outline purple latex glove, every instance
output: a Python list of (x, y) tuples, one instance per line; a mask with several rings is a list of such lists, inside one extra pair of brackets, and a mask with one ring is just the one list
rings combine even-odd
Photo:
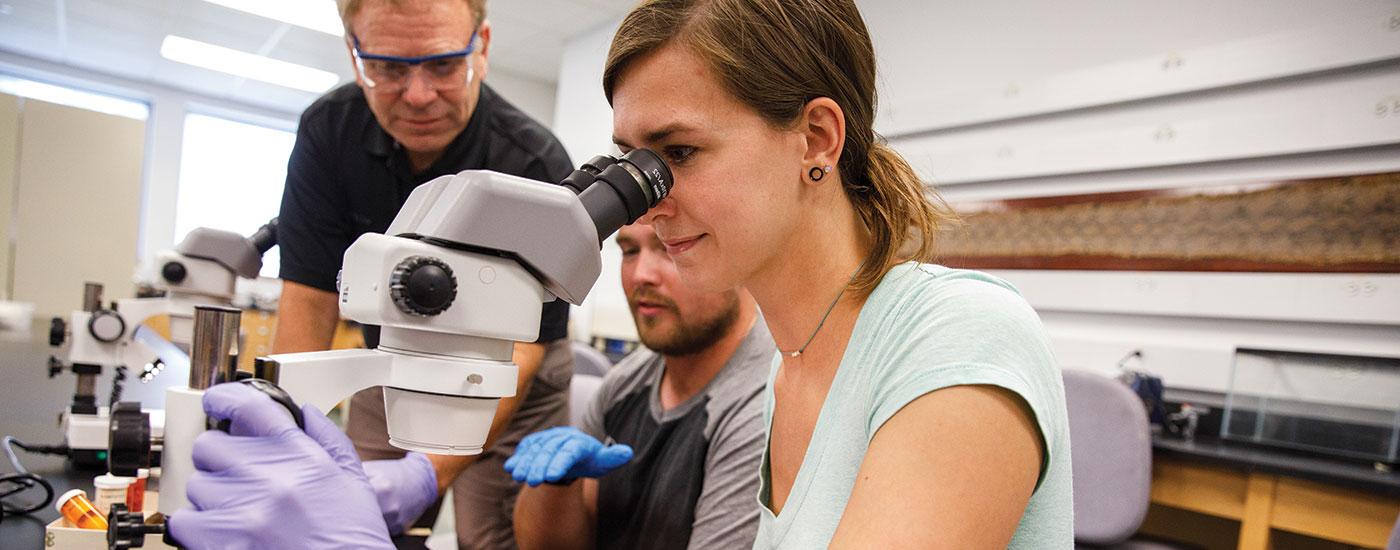
[(605, 445), (593, 437), (573, 427), (555, 427), (527, 435), (517, 446), (516, 452), (505, 462), (504, 467), (516, 482), (523, 482), (532, 487), (545, 483), (567, 483), (579, 477), (600, 477), (630, 461), (634, 452), (630, 446), (621, 444)]
[(400, 459), (365, 461), (362, 466), (372, 486), (385, 522), (391, 534), (396, 535), (401, 533), (419, 517), (438, 497), (437, 476), (429, 459), (422, 453), (412, 452)]
[(193, 447), (193, 461), (196, 468), (185, 489), (194, 509), (182, 509), (169, 518), (170, 535), (185, 548), (263, 549), (271, 548), (392, 548), (372, 490), (348, 437), (316, 408), (304, 406), (305, 431), (299, 430), (285, 408), (261, 392), (242, 384), (232, 383), (211, 387), (202, 398), (205, 411), (211, 418), (231, 420), (231, 434), (211, 429), (197, 437)]

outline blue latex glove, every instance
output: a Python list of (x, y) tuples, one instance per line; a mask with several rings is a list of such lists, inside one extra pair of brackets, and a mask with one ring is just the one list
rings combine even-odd
[(401, 533), (419, 517), (438, 497), (437, 475), (429, 459), (422, 453), (412, 452), (400, 459), (365, 461), (362, 466), (372, 486), (385, 522), (391, 534), (396, 535)]
[(581, 477), (600, 477), (630, 461), (633, 456), (633, 450), (630, 446), (621, 444), (605, 445), (589, 435), (573, 427), (555, 427), (528, 435), (522, 439), (513, 455), (505, 462), (504, 467), (516, 482), (523, 482), (532, 487), (545, 483), (566, 483)]
[(392, 548), (373, 490), (347, 436), (314, 407), (303, 407), (305, 431), (299, 430), (286, 409), (266, 395), (244, 384), (230, 383), (211, 387), (202, 398), (205, 411), (211, 418), (231, 420), (231, 434), (210, 429), (193, 442), (193, 460), (197, 471), (190, 477), (185, 491), (195, 509), (184, 509), (170, 515), (169, 534), (185, 548), (263, 549), (271, 548)]

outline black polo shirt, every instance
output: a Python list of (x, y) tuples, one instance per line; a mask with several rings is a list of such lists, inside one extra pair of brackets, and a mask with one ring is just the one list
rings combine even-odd
[[(335, 293), (336, 276), (349, 245), (363, 233), (384, 233), (412, 191), (419, 185), (440, 176), (479, 168), (554, 183), (568, 175), (573, 167), (563, 147), (552, 133), (483, 84), (478, 102), (466, 128), (446, 148), (443, 155), (428, 170), (414, 174), (405, 151), (376, 121), (360, 88), (352, 82), (329, 92), (308, 107), (301, 117), (294, 148), (291, 154), (279, 217), (278, 239), (281, 252), (281, 278)], [(542, 343), (567, 336), (568, 304), (558, 299), (544, 305), (539, 338)], [(367, 332), (367, 345), (377, 343), (377, 330)]]

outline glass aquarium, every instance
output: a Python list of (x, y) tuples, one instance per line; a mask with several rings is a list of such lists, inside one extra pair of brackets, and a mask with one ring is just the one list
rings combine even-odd
[(1400, 445), (1400, 358), (1373, 357), (1249, 349), (1237, 349), (1233, 363), (1221, 427), (1221, 436), (1225, 439), (1311, 451), (1329, 455), (1396, 464)]

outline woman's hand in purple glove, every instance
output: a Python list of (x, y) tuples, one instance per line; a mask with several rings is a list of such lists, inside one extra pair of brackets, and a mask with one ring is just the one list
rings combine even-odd
[(424, 453), (412, 452), (400, 459), (367, 461), (363, 463), (363, 468), (376, 495), (379, 507), (391, 534), (400, 534), (420, 516), (438, 497), (437, 476), (432, 464)]
[(193, 445), (193, 461), (197, 470), (187, 483), (187, 497), (194, 507), (173, 513), (169, 521), (170, 535), (187, 548), (225, 548), (248, 549), (277, 548), (392, 548), (374, 494), (350, 442), (343, 432), (314, 407), (303, 407), (305, 431), (299, 430), (285, 408), (262, 393), (243, 384), (231, 383), (211, 387), (203, 397), (204, 410), (211, 418), (231, 421), (230, 433), (213, 430), (201, 434)]
[(532, 487), (545, 483), (566, 483), (580, 477), (600, 477), (630, 461), (633, 456), (633, 449), (626, 444), (605, 445), (593, 437), (573, 427), (555, 427), (528, 435), (517, 445), (516, 452), (505, 462), (504, 467), (516, 482), (523, 482)]

